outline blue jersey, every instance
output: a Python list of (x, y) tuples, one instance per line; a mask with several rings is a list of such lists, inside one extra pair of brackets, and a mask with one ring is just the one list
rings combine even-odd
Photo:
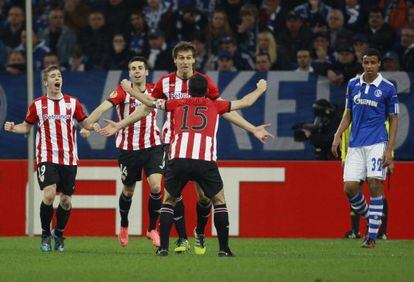
[(398, 99), (396, 90), (393, 84), (378, 74), (378, 76), (372, 83), (368, 84), (363, 80), (363, 75), (351, 79), (348, 84), (346, 98), (346, 108), (351, 110), (352, 120), (352, 124), (349, 147), (356, 147), (367, 146), (383, 142), (388, 141), (388, 136), (385, 124), (389, 114), (398, 114), (399, 110), (398, 105)]

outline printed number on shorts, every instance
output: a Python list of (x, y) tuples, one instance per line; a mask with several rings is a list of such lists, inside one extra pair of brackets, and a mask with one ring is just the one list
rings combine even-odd
[(43, 166), (38, 167), (38, 171), (39, 177), (40, 182), (44, 182), (44, 180), (45, 176), (44, 176), (46, 169), (45, 165), (41, 165)]
[(382, 160), (381, 158), (375, 159), (377, 158), (372, 158), (372, 171), (375, 171), (377, 168), (377, 171), (382, 171)]

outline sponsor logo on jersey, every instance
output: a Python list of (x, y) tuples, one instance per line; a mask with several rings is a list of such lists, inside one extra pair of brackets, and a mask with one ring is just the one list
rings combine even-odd
[(173, 93), (170, 95), (170, 99), (177, 99), (188, 98), (191, 96), (187, 93), (182, 93), (178, 92), (180, 93)]
[(354, 104), (359, 105), (366, 105), (374, 107), (376, 107), (378, 106), (378, 102), (368, 99), (361, 99), (361, 93), (359, 93), (353, 97), (353, 100)]
[(71, 103), (66, 103), (66, 109), (69, 110), (71, 109)]
[(43, 120), (50, 120), (54, 119), (59, 120), (67, 120), (71, 119), (71, 116), (69, 115), (54, 114), (50, 115), (49, 114), (45, 114), (43, 115), (42, 116)]

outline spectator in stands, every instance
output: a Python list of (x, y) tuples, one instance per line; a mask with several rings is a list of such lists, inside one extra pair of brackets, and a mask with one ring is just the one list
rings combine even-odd
[(299, 49), (305, 48), (305, 49), (309, 48), (311, 43), (312, 37), (312, 31), (308, 27), (304, 26), (302, 19), (297, 12), (292, 11), (287, 15), (286, 24), (286, 29), (280, 33), (280, 37), (279, 44), (285, 47), (288, 53), (289, 60), (293, 63), (296, 59), (296, 54)]
[(57, 54), (53, 53), (54, 52), (50, 52), (46, 54), (45, 55), (43, 58), (43, 64), (44, 68), (46, 68), (52, 65), (56, 65), (57, 66), (62, 70), (63, 70), (58, 57)]
[(69, 61), (69, 70), (74, 71), (82, 72), (86, 70), (86, 59), (82, 52), (80, 45), (76, 44), (72, 51), (72, 55)]
[(297, 62), (298, 68), (295, 70), (298, 72), (314, 72), (314, 70), (311, 64), (312, 64), (312, 58), (309, 50), (305, 49), (302, 49), (298, 51), (297, 56)]
[(206, 31), (207, 36), (207, 40), (210, 44), (209, 48), (212, 54), (217, 54), (220, 46), (220, 41), (222, 37), (228, 36), (232, 36), (232, 30), (230, 27), (227, 15), (224, 10), (220, 9), (216, 9), (212, 15)]
[(385, 17), (385, 21), (390, 24), (390, 25), (394, 30), (398, 30), (404, 26), (407, 25), (407, 21), (406, 12), (411, 6), (412, 8), (412, 1), (402, 0), (381, 0), (378, 6), (380, 8), (384, 11)]
[(67, 65), (73, 48), (75, 46), (77, 38), (75, 33), (65, 26), (64, 21), (64, 11), (59, 8), (55, 8), (50, 11), (49, 16), (49, 23), (48, 27), (44, 29), (42, 34), (39, 35), (40, 38), (45, 41), (45, 44), (49, 47), (51, 51), (57, 54), (59, 58), (59, 60), (63, 65)]
[(192, 38), (192, 42), (196, 48), (195, 67), (196, 70), (201, 72), (204, 73), (208, 70), (212, 69), (210, 57), (207, 48), (206, 40), (204, 34), (200, 32), (198, 33), (193, 34)]
[(258, 10), (255, 5), (250, 4), (246, 4), (241, 8), (240, 13), (240, 17), (241, 21), (237, 28), (237, 34), (236, 32), (239, 47), (240, 51), (244, 53), (248, 54), (252, 57), (256, 56), (255, 55), (257, 37), (258, 29)]
[(253, 70), (255, 65), (251, 57), (247, 54), (239, 52), (237, 42), (234, 38), (230, 36), (226, 36), (221, 39), (220, 50), (224, 50), (228, 51), (231, 55), (232, 56), (235, 67), (238, 70)]
[(383, 56), (382, 67), (383, 71), (389, 71), (391, 72), (396, 71), (400, 71), (400, 67), (399, 58), (397, 53), (393, 51), (389, 51)]
[(256, 56), (260, 53), (266, 53), (270, 56), (271, 66), (272, 64), (271, 70), (288, 70), (293, 69), (293, 64), (289, 61), (287, 53), (283, 46), (277, 45), (276, 41), (271, 32), (267, 31), (261, 31), (258, 35), (256, 50)]
[(65, 17), (64, 21), (67, 27), (76, 33), (77, 36), (79, 36), (80, 32), (83, 28), (87, 27), (88, 23), (88, 15), (90, 14), (91, 10), (89, 6), (79, 0), (64, 0), (64, 6), (63, 6)]
[[(36, 33), (33, 30), (32, 34), (33, 56), (33, 60), (34, 68), (38, 70), (42, 70), (43, 68), (43, 58), (46, 54), (50, 52), (49, 48), (46, 44), (44, 40), (39, 40)], [(21, 34), (21, 41), (22, 43), (15, 49), (17, 50), (24, 54), (26, 53), (26, 43), (27, 35), (26, 30), (23, 30)]]
[(326, 33), (316, 33), (313, 37), (313, 41), (312, 43), (313, 49), (311, 53), (312, 58), (316, 62), (332, 64), (335, 60), (335, 59), (332, 52), (330, 48), (329, 35)]
[(8, 52), (7, 48), (4, 44), (0, 38), (0, 71), (3, 71), (7, 62)]
[(220, 10), (224, 12), (226, 14), (226, 18), (227, 18), (232, 32), (235, 33), (237, 30), (237, 25), (239, 24), (240, 20), (240, 12), (241, 8), (246, 1), (240, 0), (222, 0), (220, 4), (216, 8), (216, 10)]
[(237, 71), (237, 70), (234, 65), (234, 61), (231, 55), (228, 51), (222, 50), (224, 51), (220, 51), (218, 55), (217, 67), (217, 71)]
[(108, 70), (120, 70), (127, 69), (129, 60), (136, 55), (127, 48), (127, 43), (122, 33), (117, 33), (113, 35), (112, 44), (112, 48), (109, 54), (105, 55), (103, 59), (103, 64), (102, 68)]
[(259, 72), (267, 72), (271, 70), (272, 69), (272, 65), (269, 54), (267, 53), (258, 53), (255, 58), (255, 70)]
[(329, 12), (328, 17), (328, 29), (330, 37), (330, 47), (334, 50), (339, 46), (351, 42), (352, 40), (353, 33), (344, 27), (344, 18), (343, 14), (341, 10), (334, 9)]
[(165, 37), (163, 33), (159, 31), (156, 32), (149, 32), (148, 39), (149, 47), (144, 53), (144, 57), (148, 59), (148, 64), (150, 69), (157, 70), (164, 70), (171, 71), (175, 68), (172, 59), (172, 51), (167, 45), (165, 41)]
[(172, 15), (172, 8), (171, 3), (167, 1), (155, 0), (147, 0), (147, 4), (143, 10), (143, 14), (145, 18), (145, 21), (148, 27), (150, 32), (156, 32), (161, 30), (164, 31), (171, 23), (170, 19)]
[(327, 21), (327, 17), (332, 8), (321, 1), (319, 0), (308, 0), (307, 3), (295, 7), (294, 11), (298, 13), (305, 22), (312, 28), (325, 25)]
[(362, 6), (359, 0), (345, 0), (345, 27), (352, 31), (359, 31), (362, 27), (364, 23), (364, 11)]
[(141, 12), (137, 11), (132, 11), (130, 17), (130, 25), (128, 31), (129, 50), (130, 50), (141, 56), (143, 54), (144, 50), (148, 48), (147, 27), (145, 23), (144, 18)]
[(112, 31), (118, 33), (123, 32), (127, 29), (129, 21), (128, 20), (130, 15), (127, 4), (125, 0), (108, 0), (103, 10), (107, 26), (111, 27)]
[(407, 26), (408, 26), (412, 28), (414, 28), (414, 7), (409, 8), (406, 12), (407, 24)]
[(7, 73), (14, 76), (19, 75), (25, 73), (26, 69), (26, 63), (25, 58), (21, 52), (19, 51), (14, 50), (9, 53), (6, 68), (5, 68)]
[(263, 30), (267, 29), (274, 33), (277, 36), (285, 27), (285, 23), (286, 11), (282, 8), (280, 4), (280, 0), (264, 0), (262, 7), (260, 11), (259, 19), (260, 23), (260, 29)]
[[(6, 15), (5, 17), (4, 4), (4, 0), (0, 0), (0, 30), (1, 30), (6, 26), (7, 22)], [(0, 69), (4, 68), (3, 67), (3, 65), (0, 65)]]
[(356, 57), (354, 53), (353, 47), (350, 45), (346, 45), (342, 46), (339, 46), (337, 50), (338, 54), (338, 61), (333, 64), (332, 70), (328, 70), (327, 76), (330, 81), (334, 86), (339, 86), (343, 84), (341, 83), (347, 82), (358, 74), (362, 73), (362, 68), (361, 64), (357, 62)]
[(400, 35), (400, 39), (398, 43), (394, 49), (394, 51), (398, 54), (401, 65), (402, 63), (402, 62), (404, 54), (410, 45), (411, 46), (414, 42), (414, 29), (410, 27), (406, 26), (401, 29)]
[(0, 29), (0, 38), (3, 42), (9, 49), (13, 49), (19, 46), (21, 42), (21, 33), (24, 28), (24, 24), (25, 20), (24, 12), (22, 8), (18, 6), (13, 6), (8, 10), (7, 25), (2, 29)]
[(391, 26), (385, 22), (384, 17), (382, 10), (378, 9), (372, 9), (369, 13), (368, 26), (365, 30), (365, 33), (367, 36), (371, 47), (375, 47), (377, 49), (383, 54), (392, 47), (394, 43), (395, 33)]
[(111, 48), (112, 36), (108, 28), (105, 23), (105, 19), (103, 13), (99, 11), (95, 11), (90, 14), (88, 18), (89, 26), (82, 30), (79, 39), (79, 43), (88, 61), (87, 64), (87, 69), (101, 69), (102, 63), (102, 58), (106, 55), (110, 53)]
[(357, 60), (360, 63), (362, 63), (362, 54), (369, 48), (368, 39), (365, 35), (361, 33), (358, 33), (353, 36), (353, 46)]
[(181, 10), (176, 11), (173, 16), (171, 23), (170, 28), (167, 35), (168, 41), (176, 42), (183, 41), (190, 41), (191, 37), (194, 33), (204, 31), (207, 25), (207, 18), (202, 13), (197, 10), (191, 5), (187, 5)]

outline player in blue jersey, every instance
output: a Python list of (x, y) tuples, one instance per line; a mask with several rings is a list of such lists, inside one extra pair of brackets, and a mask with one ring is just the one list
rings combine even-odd
[[(398, 123), (398, 99), (396, 89), (392, 83), (387, 80), (378, 72), (381, 64), (380, 53), (374, 49), (369, 49), (362, 55), (362, 61), (364, 73), (350, 80), (347, 87), (346, 100), (346, 107), (340, 124), (334, 137), (332, 145), (332, 153), (338, 158), (338, 147), (341, 142), (341, 135), (348, 127), (352, 120), (352, 125), (348, 152), (345, 162), (343, 179), (345, 192), (353, 209), (368, 219), (369, 227), (368, 233), (363, 242), (362, 247), (375, 248), (375, 242), (380, 225), (383, 208), (382, 183), (386, 177), (386, 170), (393, 160), (392, 152), (395, 146)], [(364, 195), (360, 191), (360, 181), (367, 179), (370, 187), (370, 204), (368, 208)], [(389, 119), (389, 138), (385, 124), (386, 119)]]

